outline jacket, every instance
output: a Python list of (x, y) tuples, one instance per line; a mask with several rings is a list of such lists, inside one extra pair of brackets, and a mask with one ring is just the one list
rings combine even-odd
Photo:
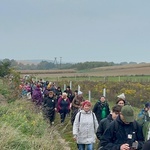
[(99, 124), (96, 135), (99, 140), (103, 139), (102, 138), (102, 136), (104, 132), (109, 126), (112, 121), (113, 121), (112, 116), (110, 113), (107, 117), (107, 118), (102, 119)]
[[(73, 133), (74, 137), (76, 137), (78, 145), (79, 144), (88, 144), (95, 143), (96, 138), (96, 134), (95, 136), (98, 127), (98, 123), (95, 115), (92, 111), (86, 112), (84, 110), (80, 110), (77, 114), (75, 118), (75, 120), (73, 126)], [(80, 113), (81, 111), (81, 115)]]
[(56, 103), (57, 105), (56, 101), (57, 102), (55, 98), (53, 97), (46, 97), (45, 99), (44, 97), (44, 102), (43, 103), (45, 104), (42, 104), (46, 107), (50, 107), (48, 108), (52, 109), (56, 108)]
[(102, 112), (104, 107), (105, 109), (105, 117), (104, 118), (106, 118), (110, 113), (110, 111), (108, 103), (106, 101), (102, 103), (99, 99), (97, 103), (96, 101), (96, 104), (94, 106), (93, 111), (95, 114), (99, 124), (100, 120), (104, 119), (102, 118)]
[[(118, 116), (115, 120), (110, 123), (110, 125), (105, 131), (101, 140), (101, 146), (103, 146), (104, 147), (100, 150), (120, 150), (120, 146), (123, 144), (127, 143), (131, 146), (133, 142), (137, 141), (138, 143), (138, 150), (141, 150), (143, 146), (144, 142), (144, 139), (142, 131), (142, 127), (135, 121), (136, 125), (136, 130), (133, 126), (133, 123), (125, 124), (120, 118), (120, 116)], [(116, 121), (118, 125), (117, 129), (115, 129), (115, 121)]]

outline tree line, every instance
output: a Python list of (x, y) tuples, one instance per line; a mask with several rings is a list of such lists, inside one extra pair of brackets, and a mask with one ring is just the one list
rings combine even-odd
[(44, 70), (61, 69), (70, 69), (85, 70), (98, 67), (113, 66), (119, 65), (134, 64), (138, 64), (135, 62), (131, 62), (129, 63), (125, 62), (117, 63), (119, 64), (112, 62), (93, 61), (89, 62), (88, 61), (86, 62), (72, 63), (68, 63), (56, 64), (54, 62), (42, 61), (40, 63), (36, 64), (32, 63), (33, 64), (25, 64), (18, 62), (17, 61), (13, 59), (12, 60), (6, 59), (4, 59), (0, 61), (0, 76), (4, 76), (9, 73), (11, 67), (12, 68), (16, 70)]

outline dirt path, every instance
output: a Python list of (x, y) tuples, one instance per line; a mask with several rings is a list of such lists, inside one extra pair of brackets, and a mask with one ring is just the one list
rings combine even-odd
[(65, 150), (71, 150), (71, 148), (69, 147), (67, 142), (62, 138), (61, 137), (57, 130), (55, 130), (55, 134), (56, 134), (58, 138), (57, 139), (61, 144), (59, 145), (62, 145), (64, 149)]

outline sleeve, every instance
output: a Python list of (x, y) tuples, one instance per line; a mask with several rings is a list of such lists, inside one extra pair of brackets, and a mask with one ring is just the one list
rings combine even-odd
[(97, 109), (97, 105), (99, 104), (96, 103), (93, 108), (93, 112), (96, 113)]
[(103, 132), (104, 134), (103, 127), (103, 121), (100, 121), (96, 134), (97, 137), (100, 141), (102, 137)]
[(110, 114), (110, 110), (109, 105), (106, 101), (107, 111), (107, 115)]
[(54, 101), (55, 99), (55, 108), (57, 108), (57, 99), (55, 97)]
[(142, 111), (138, 114), (137, 121), (140, 125), (143, 125), (145, 120), (145, 114), (144, 116), (143, 111)]
[(144, 138), (142, 128), (142, 126), (137, 123), (137, 129), (136, 133), (137, 139), (136, 140), (138, 143), (138, 149), (142, 149), (142, 148), (144, 144)]
[(97, 132), (98, 126), (99, 125), (97, 119), (95, 115), (95, 113), (93, 113), (94, 117), (94, 124), (95, 134)]
[(59, 112), (61, 110), (60, 103), (62, 99), (62, 98), (61, 96), (58, 100), (57, 107), (57, 111)]
[(73, 125), (73, 135), (75, 138), (78, 134), (79, 128), (79, 118), (80, 112), (78, 112), (75, 117), (75, 119)]
[(43, 101), (43, 106), (45, 106), (47, 102), (47, 98), (44, 98)]
[(68, 102), (68, 110), (70, 110), (70, 105), (71, 107), (69, 97), (67, 100)]
[(74, 107), (78, 107), (79, 106), (75, 104), (76, 98), (75, 96), (72, 102), (72, 106)]

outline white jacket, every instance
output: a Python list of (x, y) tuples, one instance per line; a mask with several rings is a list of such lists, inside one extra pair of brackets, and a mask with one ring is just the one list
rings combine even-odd
[(80, 110), (77, 114), (75, 118), (75, 120), (73, 126), (73, 134), (76, 139), (78, 144), (88, 144), (95, 143), (96, 138), (96, 134), (95, 134), (97, 130), (98, 126), (98, 122), (95, 115), (92, 111), (86, 112), (84, 110)]

